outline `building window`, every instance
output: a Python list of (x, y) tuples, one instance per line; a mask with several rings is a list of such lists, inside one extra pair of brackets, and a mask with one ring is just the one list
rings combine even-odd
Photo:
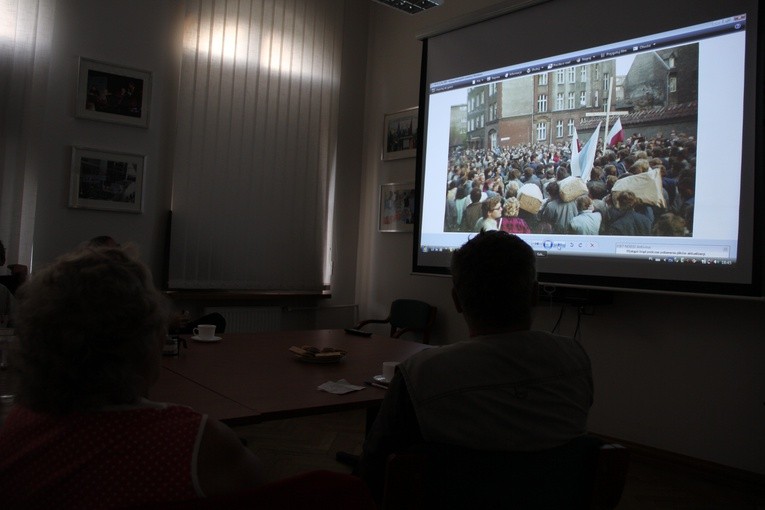
[(559, 69), (557, 72), (557, 84), (564, 84), (565, 82), (565, 78), (564, 71), (563, 69)]
[(594, 64), (594, 79), (595, 81), (599, 80), (599, 64)]
[(610, 83), (609, 82), (609, 73), (605, 72), (606, 73), (603, 73), (604, 78), (603, 85), (603, 90), (608, 92)]
[(596, 90), (594, 92), (594, 105), (595, 107), (599, 107), (599, 92), (600, 91)]
[(573, 136), (574, 132), (574, 121), (573, 119), (569, 119), (568, 124), (568, 136)]
[(568, 78), (568, 82), (570, 83), (574, 83), (575, 81), (575, 75), (576, 75), (574, 66), (567, 69)]
[(496, 103), (492, 103), (489, 107), (489, 118), (490, 122), (496, 120), (497, 118), (497, 105)]
[(556, 110), (563, 110), (564, 108), (564, 96), (562, 92), (557, 94), (556, 99)]
[(581, 93), (580, 91), (580, 97), (579, 99), (581, 108), (586, 106), (586, 91), (582, 91)]
[(669, 58), (669, 67), (671, 68), (675, 68), (675, 57), (673, 53)]
[(542, 86), (543, 85), (547, 85), (548, 83), (548, 77), (547, 73), (543, 73), (538, 76), (538, 85)]
[(497, 84), (495, 83), (490, 83), (489, 86), (489, 95), (495, 95), (497, 90)]
[(556, 137), (558, 138), (562, 138), (563, 136), (563, 122), (562, 120), (558, 120), (556, 124)]
[(574, 92), (572, 91), (573, 92), (568, 92), (567, 101), (567, 108), (570, 109), (574, 109), (575, 107), (575, 101)]
[(586, 83), (587, 79), (587, 68), (586, 66), (582, 66), (580, 70), (580, 80), (582, 83)]
[(498, 136), (496, 131), (492, 130), (489, 135), (490, 143), (490, 147), (495, 150), (498, 146)]
[(537, 125), (537, 140), (538, 142), (547, 140), (547, 126), (546, 122), (539, 122)]
[(673, 75), (669, 77), (669, 92), (677, 92), (677, 77)]
[(482, 129), (485, 125), (485, 115), (483, 114), (481, 114), (480, 119), (480, 126)]
[(547, 95), (545, 94), (540, 94), (538, 97), (538, 112), (546, 112), (547, 110)]

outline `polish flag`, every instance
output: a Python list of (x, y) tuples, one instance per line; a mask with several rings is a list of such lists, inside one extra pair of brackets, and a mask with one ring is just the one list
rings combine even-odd
[(620, 118), (618, 118), (614, 124), (608, 134), (608, 145), (612, 146), (619, 142), (624, 140), (624, 133), (621, 122)]

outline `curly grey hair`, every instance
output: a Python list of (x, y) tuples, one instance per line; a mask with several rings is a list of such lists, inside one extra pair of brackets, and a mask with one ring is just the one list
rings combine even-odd
[(62, 256), (47, 268), (35, 274), (19, 291), (16, 315), (16, 331), (19, 341), (19, 350), (16, 362), (19, 381), (18, 396), (19, 402), (36, 411), (58, 414), (96, 409), (102, 406), (135, 403), (154, 381), (158, 375), (161, 346), (166, 330), (167, 314), (162, 296), (153, 286), (150, 272), (130, 248), (108, 247), (101, 248), (87, 247)]

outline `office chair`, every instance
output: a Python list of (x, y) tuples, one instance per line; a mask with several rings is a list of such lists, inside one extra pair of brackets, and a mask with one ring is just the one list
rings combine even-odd
[(437, 308), (423, 301), (411, 299), (396, 299), (391, 304), (389, 315), (384, 319), (371, 319), (363, 320), (356, 325), (354, 329), (359, 329), (368, 324), (390, 324), (391, 330), (390, 336), (394, 338), (399, 338), (403, 335), (409, 333), (414, 333), (421, 342), (429, 344), (430, 329), (434, 324), (437, 312)]
[(392, 510), (460, 508), (483, 509), (614, 509), (619, 502), (625, 483), (629, 457), (628, 451), (619, 444), (606, 444), (597, 437), (585, 435), (553, 449), (535, 452), (518, 452), (478, 451), (446, 445), (424, 445), (410, 452), (392, 454), (388, 459), (382, 509)]

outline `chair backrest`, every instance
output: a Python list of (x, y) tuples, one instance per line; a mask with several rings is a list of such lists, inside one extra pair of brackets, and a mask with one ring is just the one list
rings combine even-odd
[(562, 446), (540, 452), (488, 452), (441, 445), (425, 445), (413, 452), (392, 454), (388, 461), (383, 503), (383, 510), (432, 508), (573, 509), (593, 508), (614, 509), (621, 496), (625, 481), (628, 462), (628, 451), (618, 445), (604, 445), (600, 439), (592, 436), (581, 436)]
[(429, 338), (430, 330), (435, 321), (437, 308), (423, 301), (411, 299), (397, 299), (392, 302), (390, 310), (389, 319), (391, 327), (391, 336), (395, 338), (400, 338), (404, 333), (415, 332), (424, 343), (429, 343)]

